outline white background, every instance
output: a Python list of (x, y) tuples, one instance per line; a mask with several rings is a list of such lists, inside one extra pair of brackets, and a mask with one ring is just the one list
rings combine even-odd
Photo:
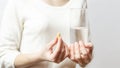
[[(89, 13), (89, 17), (91, 29), (92, 36), (92, 40), (94, 44), (94, 59), (92, 61), (86, 68), (120, 68), (120, 6), (119, 8), (120, 4), (120, 0), (88, 0)], [(6, 4), (7, 0), (0, 0), (0, 22), (3, 14), (3, 12), (4, 8)], [(78, 65), (77, 68), (79, 68)]]

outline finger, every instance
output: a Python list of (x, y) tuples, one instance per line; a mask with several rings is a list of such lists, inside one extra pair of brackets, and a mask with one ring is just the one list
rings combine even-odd
[(87, 43), (86, 42), (85, 47), (93, 47), (93, 45), (90, 41), (89, 43)]
[(66, 43), (64, 44), (65, 46), (65, 54), (64, 58), (65, 58), (70, 56), (69, 52), (70, 53), (69, 47), (68, 47)]
[(84, 43), (81, 41), (79, 42), (80, 46), (81, 55), (83, 63), (88, 63), (89, 61), (88, 54), (90, 53), (88, 53), (86, 48), (85, 47)]
[(79, 41), (80, 49), (80, 50), (82, 54), (87, 55), (87, 51), (83, 42), (81, 41)]
[(88, 54), (89, 62), (92, 60), (93, 56), (92, 51), (93, 53), (93, 44), (92, 43), (88, 43), (87, 46), (88, 46), (87, 49), (89, 50)]
[(93, 54), (89, 54), (88, 56), (89, 58), (89, 63), (93, 58)]
[(56, 37), (55, 39), (51, 41), (48, 45), (48, 48), (51, 49), (55, 46), (56, 43), (57, 45), (58, 38)]
[(82, 56), (82, 62), (86, 64), (89, 63), (90, 59), (87, 54), (87, 56), (84, 56), (82, 53), (81, 58)]
[(60, 53), (62, 46), (62, 41), (61, 36), (58, 40), (58, 42), (54, 51), (52, 55), (50, 55), (54, 58), (57, 58)]
[(70, 59), (75, 62), (78, 63), (75, 59), (75, 50), (74, 52), (75, 49), (73, 44), (71, 44), (69, 50), (70, 48)]
[(92, 60), (93, 56), (92, 51), (93, 51), (93, 47), (90, 43), (90, 47), (88, 44), (87, 46), (89, 47), (86, 47), (87, 51), (87, 56), (86, 61), (87, 59), (86, 63), (88, 63)]
[(75, 49), (75, 58), (78, 62), (79, 61), (81, 57), (80, 56), (80, 47), (78, 43), (76, 41), (75, 43), (75, 47), (74, 45)]
[(93, 44), (91, 43), (87, 43), (85, 47), (86, 47), (89, 53), (92, 53), (93, 49)]
[(62, 43), (62, 47), (57, 59), (56, 59), (58, 63), (62, 61), (64, 59), (65, 53), (65, 47)]
[[(80, 66), (83, 68), (89, 63), (88, 59), (82, 57), (82, 56), (81, 54), (81, 58), (79, 62)], [(86, 62), (86, 60), (87, 60), (87, 61)]]
[(86, 63), (89, 63), (92, 59), (93, 58), (92, 54), (88, 54), (88, 62)]
[(72, 45), (71, 43), (69, 46), (69, 58), (71, 59), (72, 54), (71, 56), (72, 53), (72, 49), (71, 51)]
[(71, 59), (74, 60), (75, 60), (75, 55), (74, 57), (75, 54), (74, 49), (75, 51), (74, 46), (72, 43), (71, 48)]

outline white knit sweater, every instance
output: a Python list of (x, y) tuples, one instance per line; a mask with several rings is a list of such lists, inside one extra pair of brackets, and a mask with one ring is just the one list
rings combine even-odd
[[(0, 68), (14, 68), (14, 61), (17, 55), (18, 55), (21, 53), (28, 53), (35, 52), (45, 47), (47, 43), (54, 39), (57, 33), (60, 32), (64, 41), (68, 44), (70, 43), (70, 13), (70, 8), (81, 8), (82, 6), (83, 0), (72, 0), (70, 1), (66, 4), (60, 7), (57, 7), (51, 6), (45, 3), (41, 0), (9, 0), (9, 1), (6, 8), (0, 28)], [(49, 62), (42, 62), (40, 63), (40, 67), (31, 67), (34, 68), (74, 68), (75, 66), (75, 64), (68, 59), (65, 60), (59, 64), (57, 64)]]

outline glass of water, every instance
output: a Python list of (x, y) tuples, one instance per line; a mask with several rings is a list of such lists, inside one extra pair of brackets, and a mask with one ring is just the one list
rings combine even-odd
[(87, 10), (86, 8), (71, 8), (70, 11), (70, 43), (78, 42), (79, 41), (84, 41), (82, 42), (86, 43), (90, 40), (88, 38), (89, 34), (88, 21), (87, 16), (87, 12), (86, 14)]

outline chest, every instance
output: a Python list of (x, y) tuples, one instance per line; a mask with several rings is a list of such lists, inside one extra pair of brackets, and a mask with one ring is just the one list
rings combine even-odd
[(70, 17), (69, 19), (70, 15), (69, 17), (70, 13), (68, 12), (71, 12), (67, 9), (49, 9), (43, 8), (37, 9), (39, 8), (29, 7), (30, 8), (27, 7), (24, 11), (24, 15), (23, 13), (24, 17), (24, 27), (25, 29), (23, 30), (30, 30), (30, 32), (35, 33), (36, 32), (40, 32), (38, 33), (44, 32), (51, 29), (52, 30), (57, 31), (55, 30), (60, 30), (60, 28), (65, 28), (71, 26), (69, 25), (70, 23)]

